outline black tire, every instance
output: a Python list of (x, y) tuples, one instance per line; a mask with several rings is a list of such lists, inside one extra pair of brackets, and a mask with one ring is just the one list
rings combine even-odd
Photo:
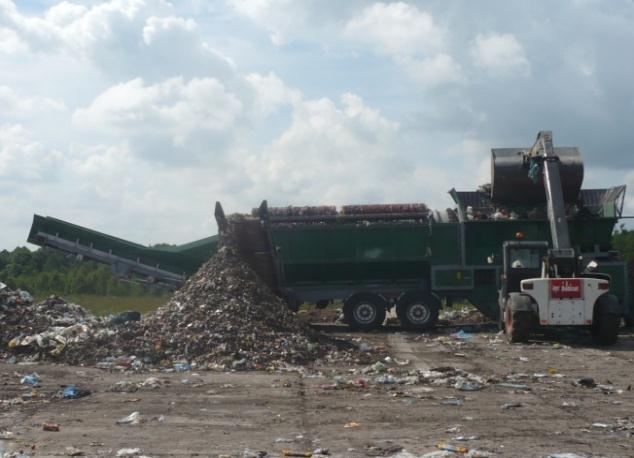
[(410, 331), (424, 331), (433, 329), (437, 325), (440, 305), (439, 301), (432, 295), (421, 293), (407, 294), (400, 298), (396, 307), (396, 312), (403, 328)]
[(380, 296), (373, 294), (357, 294), (348, 299), (345, 304), (343, 309), (345, 322), (353, 329), (356, 330), (366, 331), (375, 329), (382, 325), (385, 320), (386, 314), (386, 303)]
[(611, 302), (618, 301), (616, 297), (607, 294), (598, 298), (595, 308), (593, 323), (591, 327), (591, 331), (594, 341), (599, 345), (612, 345), (616, 343), (621, 322), (621, 316), (609, 313)]
[(531, 324), (532, 314), (526, 311), (517, 311), (513, 312), (510, 303), (506, 305), (504, 313), (504, 323), (506, 338), (509, 343), (525, 343), (529, 340)]

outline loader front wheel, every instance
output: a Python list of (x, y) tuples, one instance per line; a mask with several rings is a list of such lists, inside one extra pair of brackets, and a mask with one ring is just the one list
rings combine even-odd
[(615, 344), (618, 338), (618, 332), (621, 320), (621, 316), (603, 313), (599, 313), (597, 318), (593, 323), (591, 331), (594, 341), (599, 345), (611, 345)]
[(524, 343), (528, 341), (530, 333), (531, 313), (524, 311), (512, 311), (510, 305), (506, 305), (504, 313), (504, 327), (507, 340), (510, 343)]

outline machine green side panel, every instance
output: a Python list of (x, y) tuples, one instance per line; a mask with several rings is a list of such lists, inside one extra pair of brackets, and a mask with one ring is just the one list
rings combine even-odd
[(152, 266), (178, 274), (193, 274), (217, 249), (217, 235), (182, 245), (159, 248), (151, 248), (57, 219), (49, 217), (34, 215), (33, 223), (28, 238), (28, 242), (38, 245), (42, 245), (42, 238), (38, 234), (44, 234), (61, 238), (67, 241), (80, 244), (124, 258)]
[[(522, 232), (526, 241), (551, 241), (549, 222), (542, 220), (498, 220), (496, 221), (469, 221), (464, 223), (465, 229), (466, 265), (483, 265), (487, 263), (487, 258), (494, 254), (494, 264), (501, 264), (502, 254), (502, 245), (504, 241), (515, 240), (516, 232)], [(610, 249), (612, 232), (617, 220), (612, 218), (597, 218), (590, 220), (569, 220), (569, 227), (572, 245), (580, 248), (582, 252), (594, 251), (597, 245), (602, 252)]]
[(347, 285), (372, 285), (419, 282), (429, 278), (430, 256), (434, 249), (432, 245), (437, 232), (428, 225), (390, 224), (376, 224), (367, 226), (342, 224), (327, 226), (305, 226), (273, 227), (271, 231), (273, 242), (277, 249), (278, 261), (281, 269), (283, 286), (322, 285), (326, 286)]

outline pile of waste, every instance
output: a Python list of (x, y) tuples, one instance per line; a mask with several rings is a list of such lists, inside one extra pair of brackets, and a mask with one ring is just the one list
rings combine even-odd
[(273, 293), (240, 257), (232, 237), (227, 234), (218, 252), (172, 296), (169, 302), (139, 321), (97, 318), (80, 307), (54, 296), (39, 304), (3, 307), (0, 316), (1, 351), (32, 359), (52, 359), (73, 364), (93, 364), (125, 358), (132, 359), (134, 368), (146, 364), (174, 367), (200, 367), (242, 370), (273, 368), (287, 364), (302, 365), (320, 358), (351, 360), (354, 352), (351, 344), (319, 335), (296, 317), (282, 300)]
[(28, 357), (34, 359), (39, 359), (47, 356), (58, 357), (62, 354), (68, 345), (73, 344), (86, 340), (95, 333), (107, 335), (112, 333), (103, 326), (103, 321), (97, 318), (78, 305), (70, 303), (58, 296), (51, 296), (40, 303), (34, 303), (32, 296), (27, 292), (22, 290), (12, 291), (5, 286), (0, 292), (0, 355), (7, 356), (5, 352)]
[[(327, 343), (320, 342), (315, 333), (297, 319), (284, 302), (274, 294), (238, 256), (233, 246), (224, 246), (187, 281), (184, 286), (173, 295), (169, 302), (139, 322), (127, 324), (119, 328), (113, 339), (101, 342), (96, 346), (92, 355), (98, 359), (109, 356), (115, 351), (143, 357), (153, 363), (183, 361), (212, 368), (244, 370), (265, 368), (286, 363), (295, 364), (305, 364), (336, 349)], [(82, 361), (83, 353), (69, 356), (72, 362)]]

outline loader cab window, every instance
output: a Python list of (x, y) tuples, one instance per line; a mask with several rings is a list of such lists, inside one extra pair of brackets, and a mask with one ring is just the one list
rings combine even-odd
[(524, 248), (510, 249), (509, 255), (510, 267), (513, 269), (533, 269), (541, 267), (541, 251), (539, 250)]
[(536, 278), (541, 275), (541, 261), (544, 251), (536, 248), (524, 248), (519, 247), (515, 248), (510, 248), (508, 251), (506, 278), (506, 292), (519, 292), (521, 281), (525, 279)]

